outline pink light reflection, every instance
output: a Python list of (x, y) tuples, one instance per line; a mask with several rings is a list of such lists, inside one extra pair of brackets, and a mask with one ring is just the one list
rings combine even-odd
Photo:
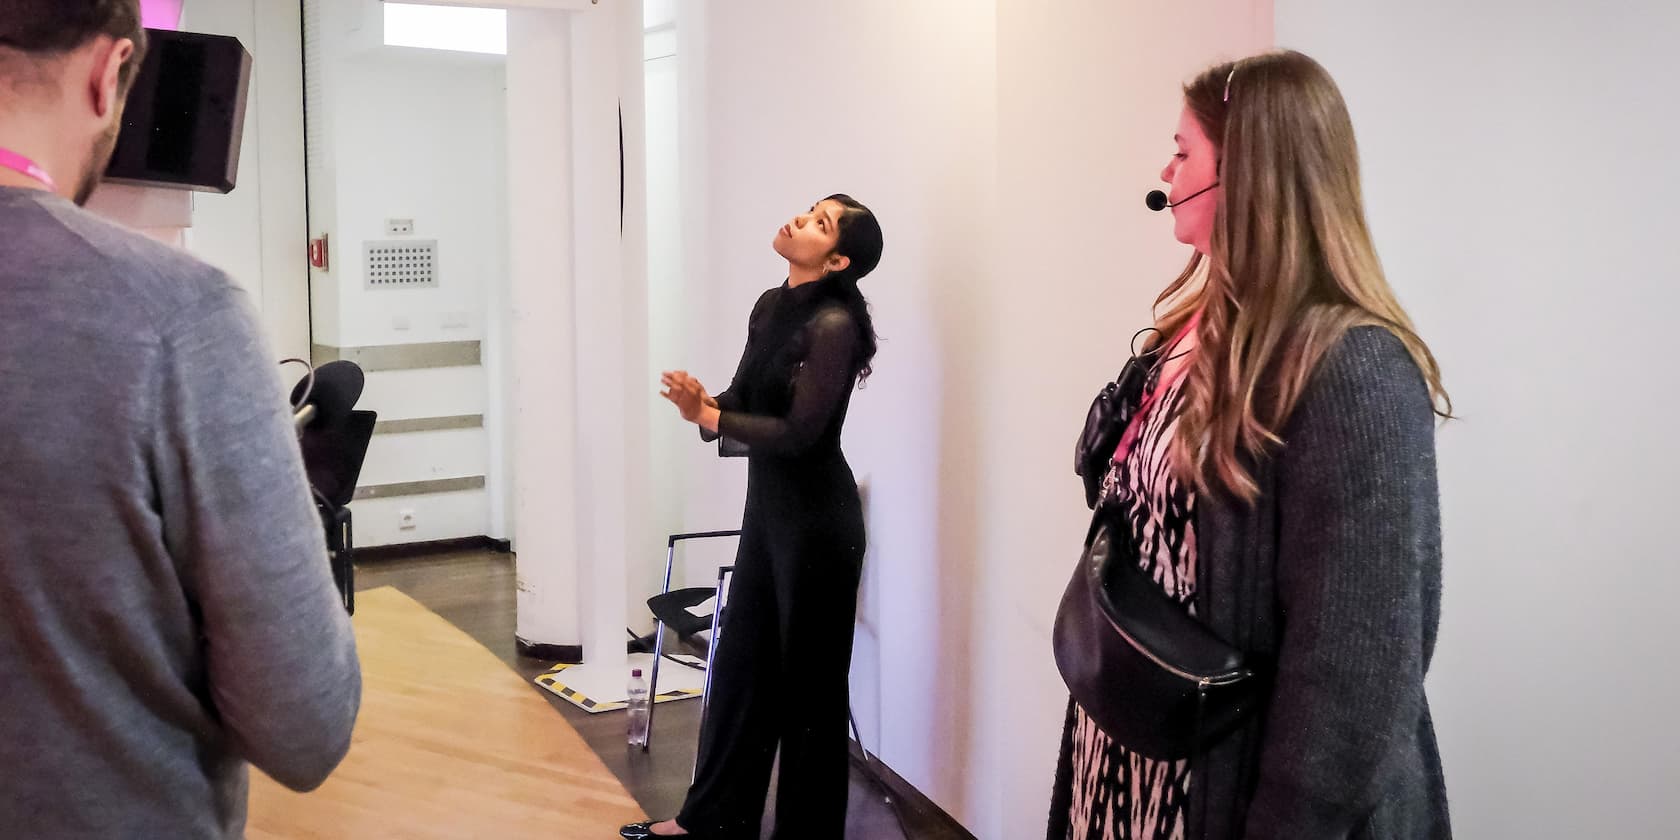
[(177, 29), (179, 25), (183, 0), (141, 0), (142, 16), (143, 25), (149, 28), (172, 30)]

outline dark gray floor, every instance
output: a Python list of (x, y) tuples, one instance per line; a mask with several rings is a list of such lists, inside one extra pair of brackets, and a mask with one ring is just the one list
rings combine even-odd
[[(530, 681), (553, 664), (518, 656), (515, 641), (515, 576), (512, 555), (485, 552), (472, 552), (361, 564), (357, 570), (356, 589), (392, 586), (426, 606), (484, 645)], [(624, 712), (588, 714), (532, 683), (531, 687), (564, 716), (651, 817), (670, 817), (680, 808), (692, 772), (701, 706), (697, 700), (661, 705), (656, 714), (652, 750), (647, 753), (626, 746)], [(855, 840), (919, 840), (952, 836), (915, 813), (905, 813), (905, 828), (875, 783), (853, 766), (846, 836)]]

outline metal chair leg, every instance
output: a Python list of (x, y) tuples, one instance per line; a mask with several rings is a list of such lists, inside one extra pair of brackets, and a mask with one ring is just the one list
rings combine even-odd
[(866, 763), (870, 762), (872, 758), (863, 741), (861, 735), (855, 716), (850, 704), (848, 704), (848, 717), (854, 738), (858, 744)]
[[(731, 530), (673, 534), (668, 537), (665, 575), (661, 594), (669, 594), (673, 577), (675, 548), (679, 542), (691, 540), (727, 537), (739, 537), (742, 532), (737, 529)], [(656, 643), (650, 683), (649, 732), (648, 743), (642, 746), (645, 753), (651, 748), (654, 714), (657, 707), (659, 670), (663, 655), (664, 639), (666, 628), (665, 623), (656, 618)], [(713, 622), (713, 640), (714, 646), (717, 633), (717, 615), (714, 611)], [(720, 583), (723, 578), (720, 571)], [(708, 668), (708, 686), (710, 677)]]
[[(663, 621), (656, 620), (656, 639), (654, 657), (651, 672), (648, 718), (648, 736), (643, 746), (644, 753), (649, 751), (652, 739), (654, 718), (658, 695), (657, 690), (660, 667), (663, 656), (665, 626)], [(675, 539), (670, 539), (668, 543), (667, 560), (663, 586), (661, 594), (669, 594), (673, 572)]]
[[(702, 708), (700, 726), (702, 732), (708, 712), (715, 663), (721, 636), (721, 618), (726, 598), (725, 580), (733, 573), (733, 565), (720, 567), (718, 573), (717, 593), (715, 597), (713, 618), (702, 697)], [(697, 748), (694, 767), (691, 773), (691, 781), (697, 776), (700, 753)]]
[(342, 552), (343, 574), (343, 598), (348, 613), (353, 615), (355, 610), (353, 520), (347, 509), (343, 529), (343, 543)]

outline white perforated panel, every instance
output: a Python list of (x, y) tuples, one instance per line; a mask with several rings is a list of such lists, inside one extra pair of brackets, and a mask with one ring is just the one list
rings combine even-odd
[(365, 241), (366, 286), (370, 288), (413, 288), (434, 287), (438, 285), (436, 255), (437, 241), (419, 240), (400, 240), (396, 241)]

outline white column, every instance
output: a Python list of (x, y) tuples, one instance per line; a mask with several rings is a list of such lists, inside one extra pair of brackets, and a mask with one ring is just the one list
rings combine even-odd
[(619, 639), (625, 638), (624, 628), (652, 626), (645, 602), (649, 595), (646, 573), (631, 574), (632, 569), (643, 571), (662, 562), (665, 526), (675, 524), (655, 522), (650, 414), (650, 400), (656, 399), (656, 382), (649, 376), (648, 231), (647, 218), (645, 4), (642, 0), (616, 0), (618, 89), (623, 118), (624, 174), (624, 221), (621, 242), (620, 359), (616, 373), (623, 398), (623, 464), (625, 503), (621, 529), (624, 536), (623, 562), (617, 567), (618, 601), (626, 610), (619, 618)]
[(614, 16), (609, 12), (579, 14), (572, 23), (573, 100), (572, 157), (574, 168), (574, 261), (578, 348), (583, 349), (578, 369), (579, 489), (579, 581), (586, 662), (605, 662), (611, 654), (622, 658), (626, 639), (624, 582), (626, 477), (622, 458), (626, 447), (623, 408), (623, 259), (620, 212), (618, 41)]
[[(642, 141), (641, 3), (636, 0), (617, 0), (571, 12), (509, 9), (508, 97), (510, 221), (510, 299), (514, 378), (512, 393), (515, 450), (515, 547), (519, 557), (518, 638), (531, 645), (582, 645), (585, 662), (623, 661), (627, 619), (626, 561), (646, 562), (647, 516), (646, 412), (653, 383), (646, 383), (645, 210)], [(621, 230), (620, 101), (625, 111), (625, 203)]]
[(518, 553), (517, 638), (528, 645), (581, 645), (577, 484), (579, 476), (576, 396), (578, 392), (573, 228), (572, 139), (572, 16), (570, 12), (509, 9), (507, 66), (509, 207), (509, 324), (511, 331), (513, 385), (510, 395), (515, 459), (515, 549)]

